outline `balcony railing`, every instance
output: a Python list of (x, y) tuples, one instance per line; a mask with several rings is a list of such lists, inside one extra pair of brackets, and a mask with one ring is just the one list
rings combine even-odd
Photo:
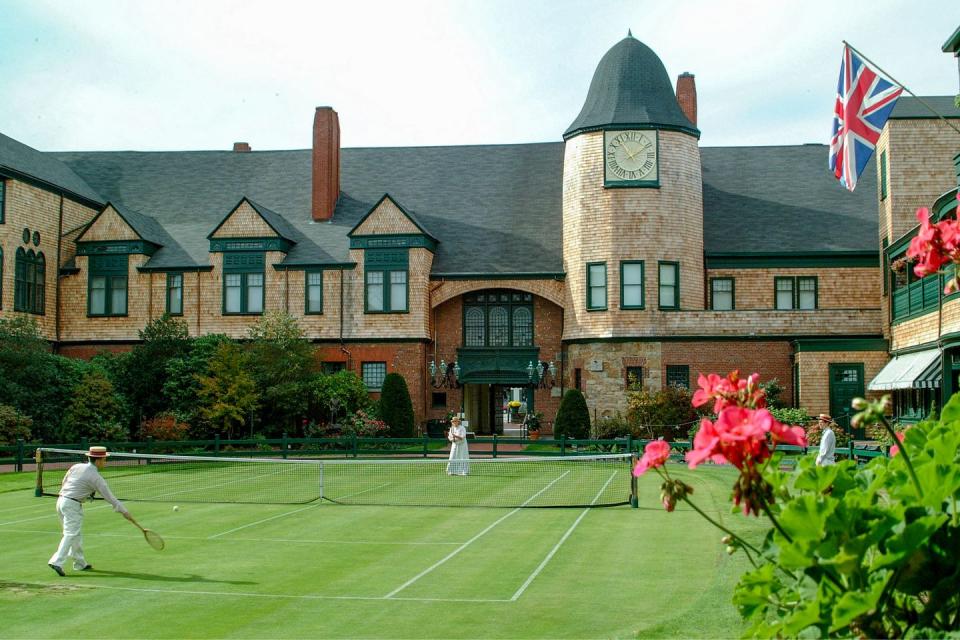
[(460, 367), (459, 382), (464, 383), (497, 384), (507, 384), (524, 385), (530, 382), (527, 368), (530, 363), (537, 364), (539, 360), (539, 347), (466, 347), (457, 349), (457, 361)]

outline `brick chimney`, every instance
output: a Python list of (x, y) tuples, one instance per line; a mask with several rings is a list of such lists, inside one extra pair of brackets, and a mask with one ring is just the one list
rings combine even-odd
[(688, 72), (684, 72), (678, 77), (676, 89), (677, 100), (681, 109), (694, 126), (697, 126), (697, 98), (695, 82), (695, 76)]
[(316, 221), (326, 221), (332, 219), (340, 191), (340, 130), (337, 112), (330, 107), (317, 107), (313, 127), (312, 176), (312, 218)]
[(239, 153), (248, 153), (252, 151), (251, 147), (250, 147), (249, 143), (245, 142), (235, 142), (233, 145), (233, 151)]

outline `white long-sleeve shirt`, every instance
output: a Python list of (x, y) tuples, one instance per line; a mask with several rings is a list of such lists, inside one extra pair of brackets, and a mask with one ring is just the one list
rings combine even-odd
[(124, 514), (128, 512), (124, 505), (113, 495), (106, 482), (99, 472), (95, 464), (88, 462), (73, 465), (66, 473), (63, 479), (59, 495), (79, 501), (83, 501), (92, 498), (98, 491), (102, 498), (112, 505), (115, 511)]
[(821, 438), (820, 447), (816, 462), (819, 465), (831, 465), (835, 464), (835, 457), (836, 437), (832, 429), (828, 427), (823, 433)]

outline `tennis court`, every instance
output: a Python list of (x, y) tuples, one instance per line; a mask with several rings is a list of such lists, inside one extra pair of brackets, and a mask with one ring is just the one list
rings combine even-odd
[[(3, 616), (0, 637), (191, 637), (352, 637), (391, 638), (478, 637), (736, 637), (742, 628), (728, 598), (746, 559), (724, 555), (718, 534), (691, 510), (665, 514), (659, 504), (659, 481), (652, 476), (639, 479), (640, 509), (625, 506), (594, 508), (447, 507), (344, 505), (321, 500), (299, 504), (273, 504), (131, 501), (127, 506), (141, 523), (162, 533), (168, 546), (160, 553), (148, 547), (139, 532), (101, 501), (86, 505), (84, 536), (87, 558), (95, 570), (59, 578), (45, 565), (60, 536), (53, 498), (37, 498), (24, 486), (33, 474), (0, 475), (0, 539), (4, 561), (0, 605), (17, 614)], [(741, 528), (755, 523), (728, 513), (730, 470), (719, 468), (690, 473), (678, 464), (671, 469), (695, 486), (699, 506)], [(466, 477), (439, 476), (439, 481), (467, 492), (475, 469)], [(529, 497), (544, 486), (526, 484)]]

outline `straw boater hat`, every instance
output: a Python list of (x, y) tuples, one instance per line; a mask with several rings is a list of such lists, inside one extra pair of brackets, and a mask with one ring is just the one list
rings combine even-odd
[(86, 455), (91, 458), (104, 458), (110, 456), (105, 446), (91, 446), (88, 451)]
[(833, 422), (832, 418), (829, 414), (825, 413), (821, 413), (818, 417), (819, 422), (820, 421)]

